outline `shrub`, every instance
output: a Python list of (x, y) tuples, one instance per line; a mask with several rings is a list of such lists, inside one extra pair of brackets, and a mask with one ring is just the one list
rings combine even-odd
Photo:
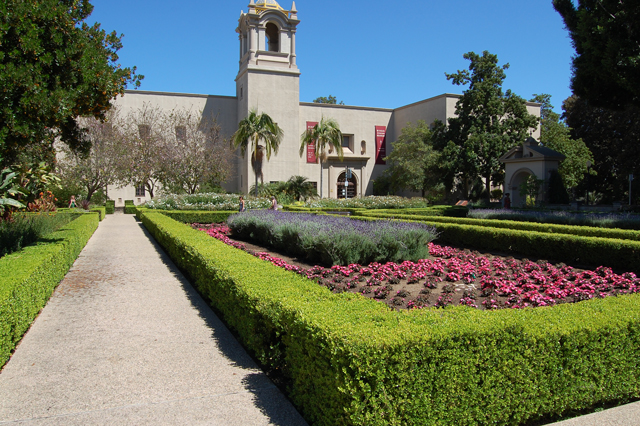
[(49, 298), (95, 230), (98, 225), (98, 214), (80, 214), (76, 219), (63, 226), (39, 240), (39, 244), (26, 247), (18, 252), (4, 256), (0, 261), (0, 367), (8, 360), (11, 352)]
[(94, 206), (90, 208), (90, 212), (97, 212), (99, 215), (99, 219), (101, 222), (104, 218), (106, 214), (106, 208), (102, 206)]
[(181, 268), (189, 273), (196, 287), (217, 310), (251, 353), (266, 366), (280, 371), (288, 381), (289, 396), (308, 422), (317, 425), (378, 425), (401, 424), (439, 425), (518, 424), (585, 408), (610, 401), (624, 401), (640, 396), (640, 297), (636, 295), (613, 297), (538, 309), (483, 311), (462, 307), (393, 312), (374, 301), (349, 293), (334, 294), (292, 272), (282, 270), (157, 213), (145, 213), (143, 224)]
[(423, 198), (408, 198), (396, 196), (369, 196), (346, 199), (316, 199), (308, 201), (303, 206), (314, 209), (321, 208), (357, 208), (380, 209), (413, 208), (427, 208), (428, 202)]
[[(238, 211), (239, 205), (239, 195), (233, 194), (201, 193), (196, 194), (165, 195), (146, 202), (144, 206), (150, 209), (165, 210), (187, 210), (191, 211), (198, 210), (225, 211)], [(245, 204), (247, 209), (266, 209), (270, 207), (271, 203), (270, 198), (257, 198), (250, 196), (245, 196)]]
[(640, 215), (628, 213), (578, 213), (563, 211), (547, 211), (500, 209), (474, 209), (469, 212), (469, 217), (479, 219), (494, 219), (543, 223), (588, 226), (607, 228), (612, 228), (633, 229), (640, 230)]
[(48, 234), (49, 234), (78, 217), (78, 214), (68, 213), (48, 213), (22, 213), (14, 214), (11, 220), (0, 221), (0, 257), (19, 250), (33, 243)]
[(382, 222), (370, 223), (341, 217), (321, 216), (310, 214), (281, 212), (265, 210), (241, 213), (229, 217), (227, 222), (233, 234), (239, 238), (255, 240), (259, 243), (328, 265), (346, 265), (354, 263), (367, 264), (374, 262), (400, 262), (406, 260), (416, 261), (428, 257), (428, 243), (436, 237), (432, 228), (413, 224), (393, 222)]
[(115, 210), (115, 201), (113, 200), (107, 200), (105, 204), (105, 210), (106, 214), (114, 214)]
[(360, 211), (353, 214), (359, 216), (374, 217), (388, 219), (388, 218), (416, 220), (429, 223), (433, 222), (466, 225), (482, 227), (504, 228), (515, 230), (532, 231), (549, 233), (566, 234), (589, 237), (611, 238), (640, 241), (640, 231), (591, 227), (587, 226), (579, 226), (522, 222), (506, 220), (463, 218), (433, 217), (427, 214), (423, 216), (419, 215), (395, 214), (387, 212)]

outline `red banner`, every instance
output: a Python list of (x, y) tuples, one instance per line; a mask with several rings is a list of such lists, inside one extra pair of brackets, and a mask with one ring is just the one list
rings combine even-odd
[(383, 159), (386, 155), (386, 126), (375, 126), (376, 153), (375, 160), (375, 164), (385, 165), (387, 163)]
[[(317, 159), (315, 151), (315, 145), (312, 141), (312, 143), (308, 143), (307, 148), (307, 163), (316, 163)], [(316, 122), (307, 122), (307, 130), (309, 130), (313, 128), (316, 124), (319, 124)]]

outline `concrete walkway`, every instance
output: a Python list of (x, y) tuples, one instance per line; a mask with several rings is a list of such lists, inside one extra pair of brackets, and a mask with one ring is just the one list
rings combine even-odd
[(298, 412), (256, 365), (226, 328), (132, 215), (115, 214), (106, 217), (33, 325), (0, 375), (0, 424), (46, 425), (307, 425)]
[[(106, 217), (25, 337), (0, 375), (0, 424), (43, 425), (257, 425), (301, 426), (306, 424), (290, 403), (259, 369), (231, 334), (132, 215), (115, 214)], [(640, 402), (631, 404), (557, 423), (553, 426), (640, 426)]]

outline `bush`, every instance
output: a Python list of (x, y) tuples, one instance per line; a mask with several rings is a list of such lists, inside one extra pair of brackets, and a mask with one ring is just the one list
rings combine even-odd
[(319, 216), (311, 214), (282, 212), (265, 210), (241, 213), (229, 217), (227, 222), (234, 236), (241, 239), (254, 240), (261, 244), (271, 247), (327, 265), (346, 265), (357, 263), (366, 265), (372, 262), (401, 262), (405, 260), (417, 261), (429, 257), (427, 244), (436, 237), (432, 228), (404, 223), (384, 222), (370, 223), (341, 217)]
[(468, 216), (477, 219), (495, 219), (528, 222), (547, 223), (582, 226), (588, 226), (604, 228), (616, 228), (640, 230), (640, 215), (629, 213), (579, 213), (563, 211), (527, 210), (501, 209), (474, 209), (469, 211)]
[(101, 222), (104, 218), (106, 214), (106, 208), (102, 206), (94, 206), (90, 208), (90, 212), (97, 212), (99, 215), (99, 219)]
[(386, 219), (390, 218), (414, 220), (424, 222), (433, 222), (476, 226), (483, 227), (503, 228), (515, 230), (532, 231), (559, 234), (565, 234), (589, 237), (609, 238), (640, 241), (640, 231), (591, 227), (587, 226), (577, 226), (513, 221), (508, 220), (436, 217), (427, 215), (394, 214), (387, 212), (382, 212), (360, 211), (353, 214), (357, 216), (375, 217)]
[(145, 213), (143, 223), (181, 269), (188, 272), (196, 287), (221, 315), (249, 351), (268, 368), (277, 369), (288, 382), (289, 397), (311, 425), (375, 425), (406, 424), (435, 425), (520, 424), (612, 401), (626, 401), (640, 396), (640, 295), (621, 296), (535, 309), (484, 311), (463, 307), (395, 312), (376, 302), (351, 293), (334, 294), (294, 273), (283, 270), (157, 213)]
[(155, 212), (163, 214), (179, 222), (186, 223), (199, 223), (203, 224), (216, 223), (224, 223), (230, 215), (235, 214), (235, 212), (229, 211), (183, 211), (179, 210), (175, 211), (159, 210), (155, 210), (143, 208), (138, 208), (136, 213), (139, 220), (147, 212)]
[[(470, 248), (477, 250), (490, 250), (500, 252), (507, 252), (542, 259), (550, 259), (556, 261), (582, 265), (605, 266), (631, 271), (640, 271), (640, 241), (608, 238), (589, 237), (573, 235), (468, 225), (440, 222), (435, 218), (425, 218), (419, 221), (414, 217), (411, 221), (416, 221), (435, 226), (438, 236), (438, 243)], [(363, 220), (379, 220), (372, 217), (362, 216)]]
[(125, 200), (124, 213), (125, 214), (136, 214), (137, 208), (134, 204), (127, 204)]
[(115, 200), (107, 200), (105, 203), (105, 213), (108, 214), (114, 214), (115, 210)]
[(78, 214), (68, 213), (56, 213), (44, 212), (42, 213), (18, 213), (13, 215), (12, 220), (8, 221), (0, 221), (0, 257), (19, 250), (33, 243), (48, 234), (49, 234), (78, 217)]
[(98, 223), (98, 214), (91, 213), (82, 215), (39, 240), (39, 244), (26, 247), (18, 252), (4, 256), (0, 261), (0, 366), (5, 364), (11, 352), (49, 298), (55, 288), (67, 272), (97, 227)]
[[(238, 211), (239, 205), (239, 195), (233, 194), (202, 193), (188, 195), (187, 194), (177, 195), (174, 194), (157, 197), (152, 200), (145, 203), (145, 207), (150, 209), (165, 210), (187, 210), (191, 211), (198, 210), (223, 211)], [(271, 202), (269, 198), (255, 198), (251, 196), (245, 196), (245, 204), (247, 209), (266, 209), (271, 206)]]

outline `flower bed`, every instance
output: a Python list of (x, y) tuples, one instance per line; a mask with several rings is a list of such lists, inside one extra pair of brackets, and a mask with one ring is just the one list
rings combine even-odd
[[(179, 195), (171, 194), (155, 198), (145, 203), (145, 207), (150, 209), (165, 210), (196, 210), (219, 211), (237, 211), (239, 207), (239, 195), (233, 194), (201, 193), (196, 194), (183, 194)], [(267, 209), (271, 204), (270, 198), (265, 197), (258, 197), (246, 196), (245, 203), (247, 209)]]
[(325, 265), (346, 265), (354, 263), (366, 264), (376, 261), (418, 260), (428, 256), (427, 243), (433, 240), (436, 235), (433, 227), (424, 224), (386, 221), (368, 222), (341, 217), (321, 216), (310, 214), (270, 211), (266, 210), (241, 213), (229, 217), (226, 222), (235, 238), (255, 240), (268, 247), (283, 250), (292, 255), (304, 257)]
[[(399, 263), (372, 263), (365, 266), (358, 264), (331, 267), (295, 265), (290, 261), (263, 251), (254, 251), (254, 255), (290, 271), (294, 271), (327, 287), (334, 292), (356, 292), (387, 304), (397, 309), (432, 307), (444, 307), (450, 305), (465, 305), (480, 309), (522, 308), (527, 307), (548, 306), (610, 296), (640, 292), (640, 280), (634, 273), (615, 274), (610, 268), (600, 267), (593, 271), (581, 270), (562, 264), (553, 265), (543, 259), (537, 262), (492, 256), (429, 243), (430, 259), (421, 259), (416, 262), (406, 261)], [(240, 249), (246, 249), (246, 244), (229, 239), (230, 231), (226, 225), (203, 226), (196, 223), (195, 227), (228, 244)]]

